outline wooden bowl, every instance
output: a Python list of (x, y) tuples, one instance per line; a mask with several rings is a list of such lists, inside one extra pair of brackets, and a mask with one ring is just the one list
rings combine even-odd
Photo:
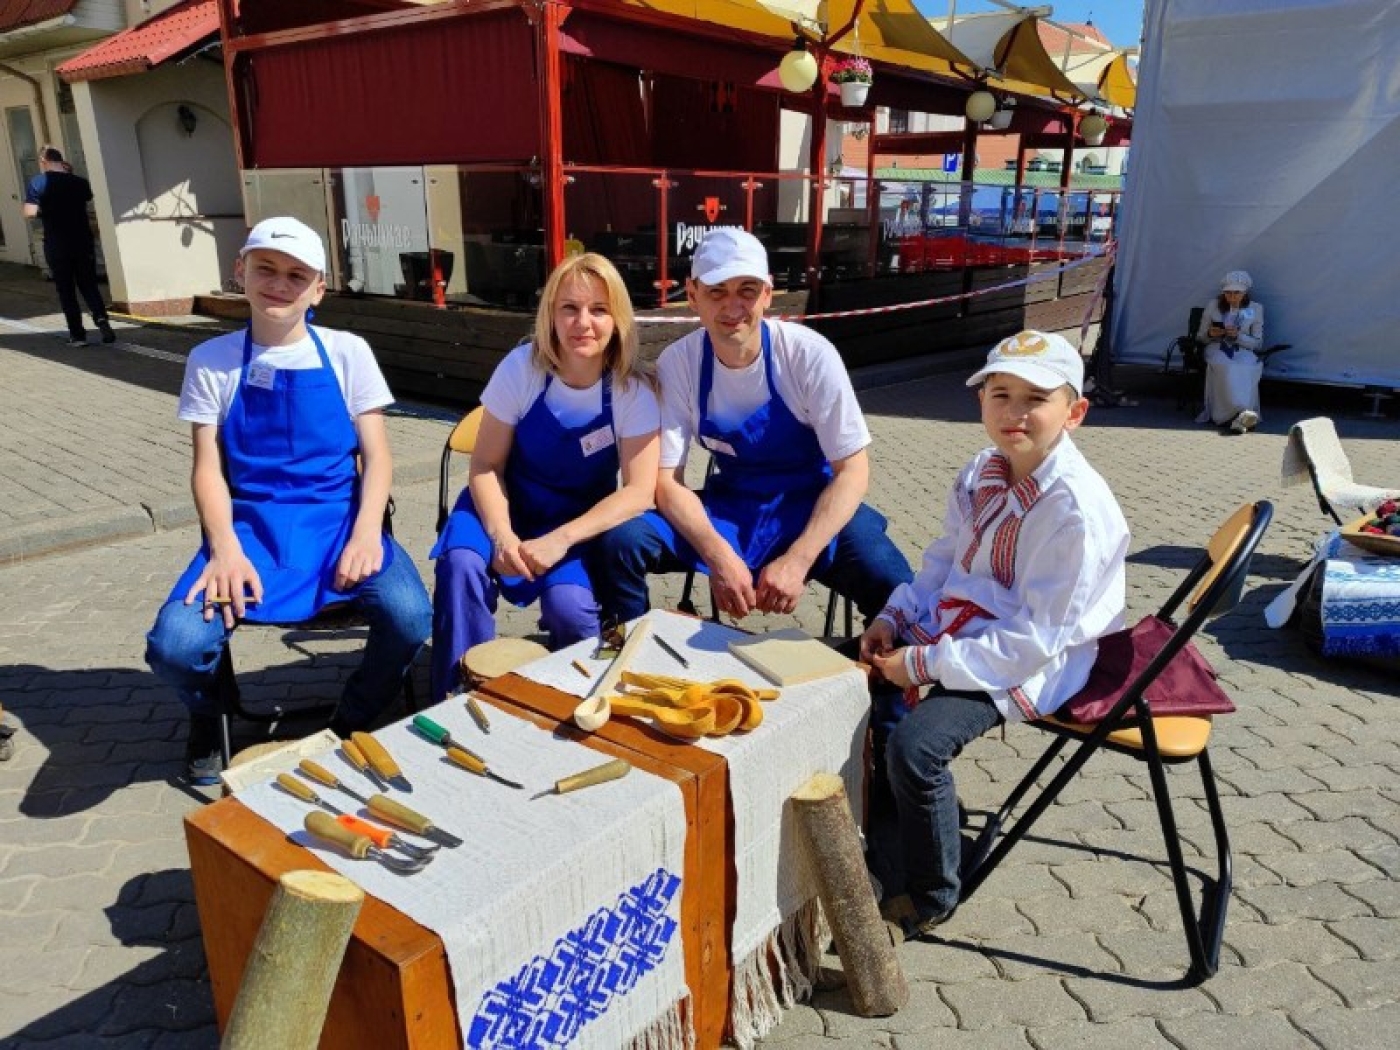
[(1339, 531), (1344, 540), (1371, 553), (1383, 556), (1400, 557), (1400, 537), (1361, 532), (1361, 527), (1373, 519), (1374, 515), (1366, 514), (1354, 520)]

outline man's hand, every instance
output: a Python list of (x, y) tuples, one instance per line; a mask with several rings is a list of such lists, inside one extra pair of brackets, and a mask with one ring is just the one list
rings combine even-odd
[(741, 558), (730, 549), (727, 554), (714, 563), (708, 565), (715, 600), (720, 610), (737, 619), (741, 619), (756, 608), (756, 596), (751, 572)]
[(380, 534), (376, 532), (372, 537), (360, 537), (353, 533), (343, 550), (337, 564), (333, 587), (338, 591), (346, 591), (359, 584), (381, 569), (383, 565), (383, 545)]
[(518, 554), (534, 576), (542, 576), (562, 560), (570, 548), (570, 544), (563, 539), (556, 530), (540, 537), (522, 542), (518, 545)]
[(185, 596), (184, 605), (192, 605), (198, 593), (203, 592), (203, 619), (207, 622), (213, 620), (216, 610), (221, 614), (225, 626), (232, 629), (244, 615), (247, 604), (261, 602), (263, 593), (261, 581), (252, 563), (241, 550), (230, 556), (212, 556), (204, 569)]
[(762, 612), (787, 613), (793, 612), (805, 588), (806, 576), (811, 564), (800, 557), (788, 552), (765, 565), (760, 573), (755, 595), (757, 608)]
[(914, 684), (906, 669), (904, 657), (907, 647), (902, 647), (888, 651), (882, 655), (873, 655), (871, 659), (872, 666), (889, 683), (900, 688), (908, 688)]
[(895, 627), (885, 619), (875, 619), (861, 637), (860, 648), (860, 660), (874, 667), (876, 657), (885, 655), (892, 650), (896, 637)]

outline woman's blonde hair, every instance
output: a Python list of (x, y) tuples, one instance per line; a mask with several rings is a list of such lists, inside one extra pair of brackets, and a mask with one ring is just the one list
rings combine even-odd
[(577, 279), (596, 279), (605, 286), (609, 310), (614, 322), (614, 333), (604, 353), (604, 368), (612, 373), (615, 390), (635, 379), (650, 382), (649, 372), (638, 358), (638, 334), (635, 316), (628, 292), (615, 266), (605, 257), (595, 252), (568, 256), (551, 273), (543, 289), (536, 317), (532, 356), (534, 365), (557, 375), (561, 361), (561, 349), (554, 326), (554, 310), (563, 285)]

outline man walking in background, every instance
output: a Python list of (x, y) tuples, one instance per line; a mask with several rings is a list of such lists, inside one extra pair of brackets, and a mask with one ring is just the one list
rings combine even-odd
[(87, 209), (92, 193), (89, 181), (73, 174), (57, 147), (44, 145), (39, 154), (41, 172), (28, 184), (23, 212), (26, 218), (39, 217), (43, 223), (45, 258), (55, 284), (68, 329), (70, 345), (86, 345), (86, 335), (78, 294), (82, 295), (105, 344), (114, 343), (116, 337), (110, 325), (106, 308), (97, 284), (95, 249)]

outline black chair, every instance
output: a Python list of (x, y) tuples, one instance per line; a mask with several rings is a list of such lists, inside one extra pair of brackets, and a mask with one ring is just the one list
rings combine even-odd
[[(256, 724), (267, 725), (269, 734), (285, 719), (329, 718), (336, 706), (336, 702), (290, 707), (274, 704), (264, 709), (251, 709), (244, 705), (234, 670), (231, 636), (222, 653), (217, 667), (213, 698), (219, 711), (220, 745), (224, 766), (228, 769), (232, 756), (232, 722), (234, 718)], [(303, 634), (327, 636), (364, 627), (364, 621), (352, 605), (348, 602), (328, 605), (309, 620), (297, 623), (242, 623), (238, 629), (270, 628), (292, 633), (283, 637), (291, 647), (296, 647)], [(402, 690), (405, 704), (411, 714), (417, 712), (418, 706), (411, 672), (404, 676)], [(384, 531), (391, 536), (394, 505), (392, 497), (385, 509)]]
[[(839, 600), (844, 602), (844, 618), (845, 638), (854, 637), (854, 619), (853, 602), (849, 596), (840, 596), (834, 589), (830, 589), (825, 618), (823, 638), (833, 638)], [(692, 596), (697, 570), (691, 569), (686, 572), (681, 597), (677, 605), (678, 611), (691, 615), (698, 615), (698, 611)], [(710, 603), (711, 609), (710, 617), (715, 623), (720, 621), (720, 611), (711, 587)], [(716, 461), (711, 457), (707, 464), (705, 482), (707, 485), (716, 468)]]
[[(1157, 613), (1170, 624), (1185, 605), (1185, 616), (1169, 639), (1101, 722), (1089, 726), (1048, 716), (1025, 724), (1054, 736), (1046, 750), (980, 832), (963, 874), (961, 900), (970, 898), (1098, 750), (1107, 750), (1146, 763), (1191, 960), (1187, 979), (1196, 984), (1216, 973), (1232, 882), (1232, 864), (1228, 834), (1208, 751), (1211, 717), (1152, 717), (1143, 693), (1206, 620), (1232, 610), (1241, 598), (1251, 558), (1271, 521), (1273, 505), (1264, 501), (1240, 507), (1214, 535), (1198, 562)], [(1198, 766), (1214, 834), (1217, 868), (1214, 878), (1186, 866), (1168, 789), (1165, 767), (1190, 762)], [(1069, 742), (1079, 744), (1013, 825), (1008, 823), (1012, 814)], [(1194, 873), (1203, 883), (1201, 906), (1196, 910), (1189, 878)]]

